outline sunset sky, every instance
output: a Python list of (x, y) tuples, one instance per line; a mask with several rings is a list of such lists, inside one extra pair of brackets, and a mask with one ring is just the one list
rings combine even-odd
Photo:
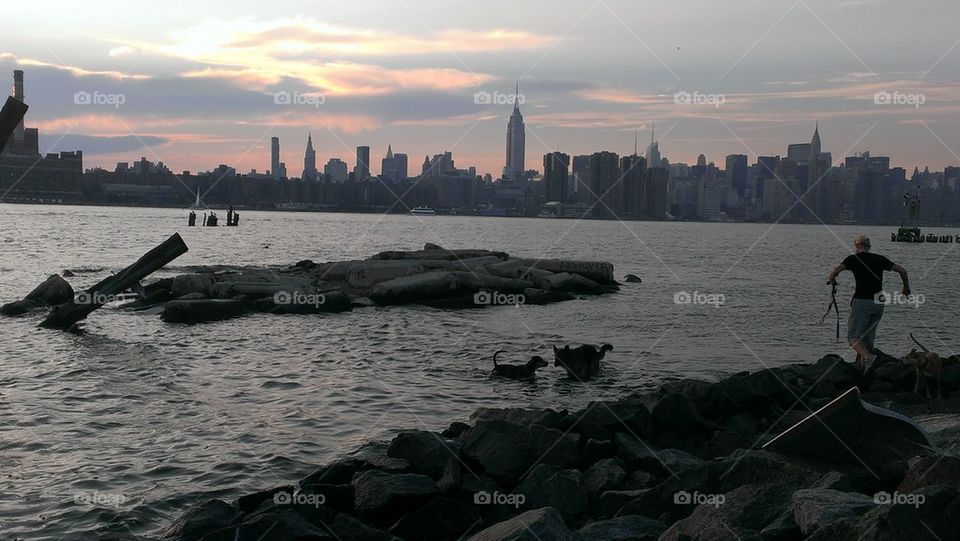
[[(960, 4), (955, 0), (821, 0), (494, 1), (484, 2), (393, 0), (371, 2), (259, 1), (131, 4), (91, 1), (5, 4), (0, 24), (0, 75), (12, 82), (12, 69), (25, 69), (28, 124), (41, 129), (41, 151), (84, 150), (86, 168), (145, 158), (163, 161), (176, 171), (212, 169), (222, 162), (242, 171), (269, 169), (269, 137), (279, 135), (289, 174), (299, 176), (308, 131), (312, 131), (319, 165), (336, 156), (353, 165), (355, 145), (370, 145), (375, 174), (388, 145), (410, 155), (411, 173), (417, 173), (424, 156), (452, 150), (458, 166), (498, 174), (503, 166), (506, 123), (512, 104), (475, 104), (476, 92), (511, 94), (518, 79), (527, 129), (527, 168), (542, 169), (542, 154), (557, 149), (576, 155), (600, 150), (630, 153), (637, 128), (643, 149), (655, 122), (662, 154), (673, 162), (695, 162), (699, 152), (722, 167), (726, 154), (785, 154), (788, 143), (808, 141), (818, 118), (824, 147), (836, 160), (858, 151), (891, 156), (895, 165), (936, 169), (960, 164)], [(101, 103), (75, 104), (78, 91), (100, 97)], [(275, 104), (277, 92), (288, 92), (302, 103)], [(687, 92), (703, 103), (676, 103), (677, 92)], [(875, 95), (886, 91), (894, 103), (875, 103)]]

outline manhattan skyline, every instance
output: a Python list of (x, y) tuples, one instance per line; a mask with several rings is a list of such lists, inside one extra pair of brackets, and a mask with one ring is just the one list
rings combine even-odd
[[(307, 135), (311, 133), (318, 165), (338, 156), (352, 166), (356, 146), (369, 146), (375, 172), (389, 145), (415, 161), (450, 149), (461, 163), (499, 178), (504, 166), (504, 126), (515, 104), (506, 100), (519, 80), (526, 137), (525, 169), (541, 169), (540, 157), (558, 149), (571, 156), (605, 150), (630, 154), (636, 129), (648, 135), (656, 123), (660, 151), (673, 162), (695, 163), (701, 153), (719, 164), (728, 154), (778, 155), (790, 144), (808, 140), (811, 125), (818, 120), (835, 160), (864, 151), (891, 156), (893, 166), (937, 170), (959, 163), (957, 83), (960, 33), (948, 25), (960, 9), (950, 2), (936, 2), (938, 17), (884, 1), (834, 3), (811, 1), (715, 6), (701, 1), (679, 7), (656, 1), (637, 6), (623, 2), (557, 3), (551, 9), (525, 4), (492, 3), (480, 9), (438, 10), (433, 2), (383, 2), (318, 14), (310, 3), (288, 2), (281, 9), (242, 2), (227, 11), (199, 5), (190, 15), (142, 10), (107, 11), (97, 1), (80, 8), (56, 1), (41, 15), (18, 5), (0, 27), (8, 38), (0, 48), (0, 70), (29, 69), (26, 96), (33, 124), (41, 129), (40, 151), (84, 150), (86, 167), (109, 167), (141, 155), (179, 170), (208, 170), (223, 162), (241, 171), (268, 170), (271, 137), (282, 139), (281, 160), (299, 177)], [(124, 97), (121, 104), (75, 104), (77, 91)], [(291, 95), (291, 103), (277, 103), (277, 95)]]

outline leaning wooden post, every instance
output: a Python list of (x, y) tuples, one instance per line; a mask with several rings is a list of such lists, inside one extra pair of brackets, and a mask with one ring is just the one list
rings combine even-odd
[(188, 248), (179, 234), (175, 233), (168, 239), (148, 252), (131, 265), (120, 272), (105, 279), (77, 295), (72, 301), (55, 306), (41, 324), (42, 327), (69, 330), (108, 301), (113, 296), (127, 289), (188, 251)]

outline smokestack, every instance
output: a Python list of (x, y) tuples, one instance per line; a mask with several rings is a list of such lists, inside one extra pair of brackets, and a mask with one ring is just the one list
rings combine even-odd
[[(13, 153), (19, 154), (24, 152), (25, 146), (25, 132), (23, 119), (21, 119), (14, 132), (11, 143)], [(22, 70), (14, 70), (14, 98), (22, 102), (24, 101), (23, 81), (24, 73)]]

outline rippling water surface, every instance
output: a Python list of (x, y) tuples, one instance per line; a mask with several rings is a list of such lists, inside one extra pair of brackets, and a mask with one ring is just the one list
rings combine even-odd
[[(430, 241), (450, 248), (483, 247), (529, 257), (597, 259), (614, 262), (618, 276), (629, 272), (643, 277), (643, 284), (625, 284), (620, 294), (551, 305), (448, 311), (419, 307), (367, 308), (326, 316), (253, 316), (198, 326), (165, 325), (155, 313), (131, 313), (105, 307), (91, 316), (82, 335), (37, 329), (37, 317), (0, 320), (0, 538), (82, 539), (107, 530), (153, 536), (189, 505), (209, 497), (228, 498), (298, 478), (368, 440), (388, 438), (400, 428), (440, 429), (482, 406), (532, 405), (576, 410), (590, 401), (648, 389), (671, 377), (715, 378), (725, 374), (846, 352), (834, 339), (833, 320), (819, 324), (829, 297), (825, 274), (848, 253), (851, 236), (863, 232), (875, 238), (875, 249), (909, 268), (923, 306), (889, 308), (880, 329), (879, 347), (897, 354), (909, 349), (908, 329), (920, 334), (933, 348), (949, 354), (960, 348), (957, 336), (959, 251), (955, 245), (909, 245), (888, 243), (889, 229), (802, 225), (609, 222), (525, 219), (243, 212), (240, 228), (187, 228), (184, 210), (2, 205), (0, 216), (0, 301), (19, 299), (49, 274), (72, 269), (74, 287), (87, 286), (124, 267), (172, 233), (180, 231), (191, 250), (154, 277), (168, 276), (202, 264), (288, 265), (302, 259), (321, 261), (366, 257), (384, 249), (414, 249)], [(569, 342), (614, 343), (602, 376), (586, 385), (570, 383), (551, 366), (533, 384), (493, 380), (489, 376), (491, 352), (504, 347), (516, 361), (537, 353), (549, 358), (549, 345)], [(675, 304), (676, 293), (723, 294), (723, 306)], [(853, 290), (848, 273), (841, 290), (845, 300)], [(899, 288), (898, 277), (888, 274), (887, 286)]]

